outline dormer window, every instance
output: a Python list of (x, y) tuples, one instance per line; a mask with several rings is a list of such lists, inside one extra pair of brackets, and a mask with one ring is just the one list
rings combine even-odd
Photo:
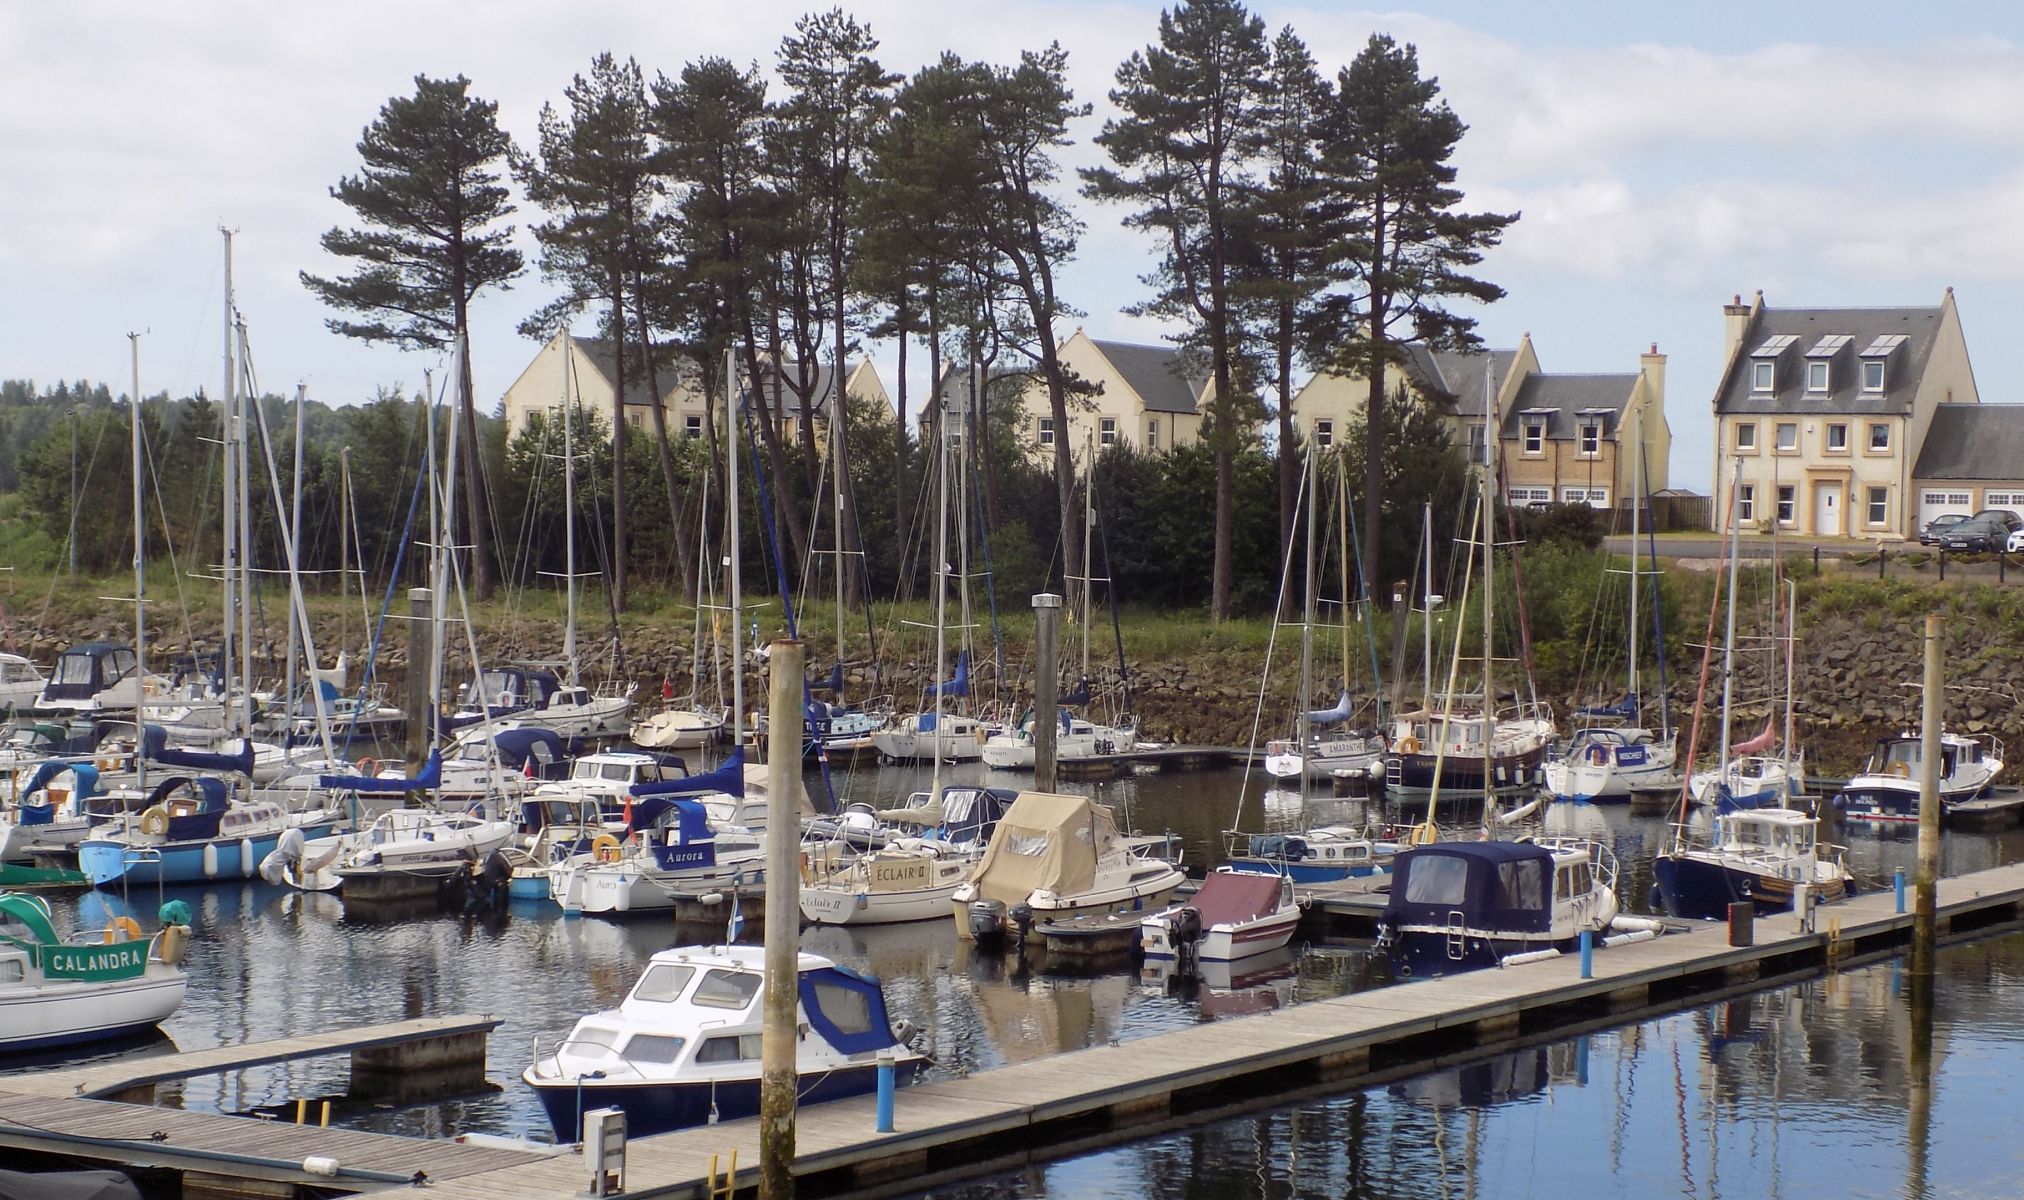
[(1879, 357), (1872, 359), (1864, 359), (1862, 363), (1862, 390), (1866, 392), (1883, 392), (1885, 385), (1885, 361)]
[(1334, 440), (1333, 421), (1329, 419), (1317, 419), (1315, 423), (1315, 442), (1318, 448), (1326, 449), (1332, 447)]
[(1530, 455), (1543, 454), (1543, 444), (1545, 436), (1545, 426), (1543, 422), (1528, 421), (1523, 426), (1523, 453)]
[(1775, 361), (1760, 358), (1753, 362), (1752, 391), (1768, 393), (1774, 390), (1775, 370)]
[(1817, 393), (1829, 391), (1830, 365), (1826, 360), (1812, 359), (1807, 362), (1807, 391)]
[(1599, 421), (1584, 421), (1579, 428), (1579, 454), (1584, 457), (1593, 457), (1599, 454), (1601, 427)]

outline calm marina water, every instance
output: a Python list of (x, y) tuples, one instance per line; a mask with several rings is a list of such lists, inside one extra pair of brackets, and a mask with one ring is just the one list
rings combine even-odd
[[(1823, 1193), (1900, 1194), (1905, 1170), (1904, 1006), (1893, 967), (1880, 966), (1414, 1081), (1158, 1138), (935, 1195), (1113, 1196), (1470, 1195), (1562, 1194), (1588, 1186), (1602, 1194), (1803, 1195)], [(488, 1075), (498, 1090), (443, 1103), (401, 1107), (342, 1102), (334, 1118), (345, 1125), (428, 1137), (469, 1131), (548, 1139), (540, 1107), (518, 1078), (536, 1038), (552, 1043), (583, 1013), (617, 1003), (650, 955), (676, 939), (666, 919), (564, 919), (553, 904), (516, 903), (509, 919), (491, 924), (430, 913), (398, 922), (361, 921), (340, 899), (255, 884), (167, 891), (196, 910), (188, 1001), (152, 1044), (104, 1051), (99, 1057), (195, 1048), (419, 1015), (490, 1012), (506, 1022), (493, 1037)], [(972, 953), (945, 921), (865, 930), (808, 929), (803, 948), (880, 975), (894, 1013), (928, 1026), (938, 1073), (963, 1073), (1389, 983), (1382, 960), (1358, 944), (1300, 947), (1235, 979), (1177, 988), (1120, 971), (1092, 977), (1048, 974), (1018, 960)], [(1933, 1185), (1969, 1195), (2015, 1193), (2016, 1164), (2002, 1120), (2024, 1070), (2023, 936), (1949, 949), (1942, 957), (1934, 1128), (1950, 1150), (1932, 1157)], [(1221, 859), (1242, 776), (1227, 770), (1065, 786), (1099, 795), (1139, 832), (1173, 831), (1196, 870)], [(198, 1110), (237, 1112), (344, 1093), (349, 1067), (342, 1056), (191, 1080), (164, 1100)], [(1625, 907), (1646, 912), (1651, 859), (1667, 823), (1620, 809), (1557, 806), (1528, 828), (1598, 836), (1617, 850)], [(1943, 869), (1952, 874), (2024, 859), (2024, 832), (1945, 835)], [(156, 889), (57, 900), (59, 922), (90, 927), (128, 911), (152, 925)], [(927, 786), (927, 771), (886, 769), (836, 774), (839, 793), (885, 807)], [(1854, 834), (1850, 860), (1880, 887), (1914, 859), (1913, 841)], [(1300, 827), (1298, 796), (1267, 793), (1254, 772), (1242, 824), (1248, 829)], [(1361, 820), (1359, 804), (1321, 799), (1311, 823)], [(993, 775), (973, 766), (944, 770), (947, 783)]]

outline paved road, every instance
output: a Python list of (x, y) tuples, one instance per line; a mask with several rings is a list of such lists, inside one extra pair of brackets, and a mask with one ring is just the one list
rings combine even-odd
[[(1720, 558), (1725, 552), (1727, 541), (1711, 533), (1705, 537), (1661, 537), (1656, 540), (1657, 555), (1668, 558)], [(1878, 543), (1843, 539), (1812, 539), (1796, 538), (1779, 538), (1777, 548), (1781, 554), (1810, 553), (1817, 545), (1822, 551), (1823, 556), (1853, 550), (1873, 551)], [(1773, 557), (1773, 543), (1769, 538), (1749, 537), (1741, 542), (1741, 555), (1744, 559)], [(1629, 535), (1613, 535), (1605, 538), (1605, 547), (1614, 553), (1629, 554)], [(1639, 553), (1645, 553), (1652, 542), (1640, 538)], [(1894, 542), (1890, 546), (1895, 550), (1903, 544)]]

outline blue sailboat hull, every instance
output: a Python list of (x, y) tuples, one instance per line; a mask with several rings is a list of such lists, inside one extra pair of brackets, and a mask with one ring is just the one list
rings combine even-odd
[[(249, 838), (208, 840), (139, 847), (111, 840), (88, 839), (78, 846), (79, 868), (94, 887), (107, 887), (124, 882), (147, 884), (202, 883), (217, 880), (243, 880), (257, 877), (259, 863), (275, 849), (283, 833), (279, 830)], [(330, 835), (334, 831), (335, 821), (301, 828), (306, 840)]]

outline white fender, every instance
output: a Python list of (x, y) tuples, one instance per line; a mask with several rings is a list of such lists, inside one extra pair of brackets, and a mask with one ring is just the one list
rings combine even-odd
[(202, 868), (206, 877), (215, 877), (218, 870), (218, 859), (217, 846), (215, 842), (207, 842), (204, 846), (202, 852)]
[(249, 838), (242, 838), (239, 845), (239, 872), (242, 877), (250, 878), (254, 873), (255, 863), (253, 841)]

